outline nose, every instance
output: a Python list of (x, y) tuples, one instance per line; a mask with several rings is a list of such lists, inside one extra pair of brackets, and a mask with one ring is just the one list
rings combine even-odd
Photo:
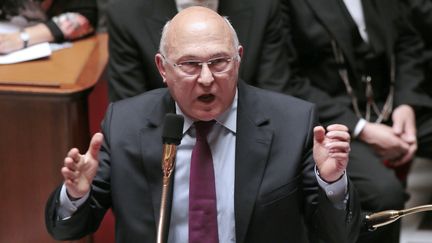
[(203, 63), (202, 66), (200, 74), (198, 78), (198, 83), (203, 84), (201, 85), (207, 86), (211, 85), (211, 84), (214, 80), (213, 74), (210, 70), (207, 63)]

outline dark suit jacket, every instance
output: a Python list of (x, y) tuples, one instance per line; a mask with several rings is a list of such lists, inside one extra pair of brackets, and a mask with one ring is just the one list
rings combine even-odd
[[(354, 23), (351, 17), (347, 20), (347, 10), (343, 5), (343, 0), (282, 0), (288, 49), (294, 49), (297, 53), (290, 66), (298, 69), (301, 75), (309, 79), (302, 82), (292, 82), (291, 89), (292, 94), (313, 102), (317, 104), (321, 122), (326, 124), (335, 123), (341, 123), (347, 125), (352, 132), (358, 120), (351, 107), (352, 102), (338, 73), (338, 66), (335, 61), (331, 43), (333, 39), (343, 52), (351, 84), (360, 104), (360, 108), (364, 110), (366, 101), (364, 84), (361, 80), (361, 74), (359, 70), (359, 60), (355, 55), (354, 31), (359, 31), (352, 27)], [(371, 44), (374, 49), (382, 51), (385, 58), (385, 65), (381, 71), (385, 81), (378, 83), (373, 83), (375, 96), (378, 104), (383, 104), (389, 91), (390, 64), (392, 56), (395, 56), (396, 76), (396, 83), (395, 106), (402, 104), (408, 104), (422, 106), (430, 106), (432, 102), (425, 96), (420, 94), (419, 85), (423, 79), (423, 73), (420, 67), (422, 42), (405, 19), (397, 0), (362, 0), (366, 26)]]
[(424, 85), (427, 92), (432, 96), (432, 31), (431, 33), (432, 25), (432, 0), (402, 0), (407, 6), (408, 14), (414, 25), (416, 29), (420, 34), (423, 39), (425, 48), (424, 49), (424, 54), (425, 68), (426, 76)]
[[(239, 84), (236, 144), (235, 187), (235, 223), (237, 243), (272, 242), (304, 242), (304, 221), (311, 230), (318, 233), (330, 243), (354, 242), (360, 227), (359, 207), (353, 188), (349, 186), (350, 198), (345, 211), (336, 209), (317, 185), (314, 170), (314, 162), (312, 157), (313, 127), (316, 122), (314, 107), (309, 103), (290, 97), (254, 88), (243, 84)], [(58, 202), (59, 190), (54, 193), (47, 204), (46, 219), (48, 230), (55, 238), (64, 240), (78, 238), (96, 230), (106, 210), (112, 206), (116, 219), (116, 242), (128, 243), (139, 242), (155, 242), (160, 205), (162, 176), (161, 171), (162, 141), (161, 137), (163, 120), (166, 113), (174, 111), (174, 102), (166, 89), (158, 89), (141, 95), (114, 103), (109, 107), (103, 126), (105, 141), (100, 153), (100, 168), (94, 181), (90, 198), (70, 219), (63, 221), (56, 221), (56, 206)]]
[[(162, 29), (165, 23), (177, 13), (176, 5), (174, 0), (114, 0), (108, 7), (107, 13), (109, 38), (109, 98), (113, 101), (136, 95), (146, 91), (164, 86), (155, 64), (154, 57), (158, 50)], [(278, 0), (238, 0), (234, 1), (228, 0), (220, 0), (218, 12), (222, 15), (228, 16), (237, 32), (240, 42), (244, 47), (244, 53), (240, 73), (240, 77), (253, 85), (264, 88), (277, 89), (279, 85), (284, 85), (289, 75), (284, 54), (287, 50), (282, 47), (283, 43), (281, 29), (280, 9)]]

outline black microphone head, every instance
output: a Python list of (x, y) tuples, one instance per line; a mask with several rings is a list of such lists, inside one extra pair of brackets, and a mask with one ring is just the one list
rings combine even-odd
[(165, 117), (163, 132), (162, 136), (164, 145), (165, 144), (172, 144), (179, 145), (182, 139), (183, 127), (184, 120), (183, 116), (174, 114), (172, 113), (167, 113)]

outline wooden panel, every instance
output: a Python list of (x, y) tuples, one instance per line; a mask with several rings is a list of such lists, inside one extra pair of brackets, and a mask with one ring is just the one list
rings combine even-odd
[[(21, 85), (25, 83), (35, 86), (52, 86), (57, 87), (63, 84), (71, 84), (75, 83), (81, 71), (85, 65), (92, 50), (95, 48), (96, 42), (90, 38), (73, 44), (73, 48), (66, 48), (52, 53), (52, 55), (44, 59), (27, 62), (0, 66), (0, 83), (5, 84), (16, 84)], [(68, 56), (68, 58), (63, 58), (64, 56)], [(22, 71), (24, 67), (26, 71)]]
[(10, 242), (19, 243), (38, 242), (43, 243), (54, 242), (46, 231), (44, 220), (44, 206), (49, 195), (54, 188), (61, 183), (60, 169), (65, 155), (69, 148), (77, 146), (84, 150), (88, 141), (88, 129), (87, 116), (82, 114), (87, 114), (85, 101), (78, 96), (74, 99), (59, 97), (48, 98), (40, 96), (11, 96), (0, 96), (0, 114), (8, 114), (0, 120), (0, 177), (2, 181), (0, 187), (3, 197), (0, 201), (0, 242)]
[[(40, 60), (36, 62), (48, 62), (43, 65), (55, 65), (59, 62), (79, 63), (83, 64), (64, 77), (61, 71), (45, 73), (37, 78), (41, 80), (42, 85), (37, 83), (29, 85), (27, 81), (33, 77), (32, 72), (26, 72), (27, 67), (31, 68), (34, 63), (30, 62), (22, 65), (19, 71), (28, 74), (15, 80), (9, 79), (17, 84), (0, 85), (0, 177), (2, 181), (0, 188), (2, 195), (0, 202), (0, 242), (27, 243), (46, 243), (57, 242), (50, 237), (45, 228), (44, 215), (44, 208), (49, 195), (62, 181), (60, 170), (65, 155), (70, 148), (77, 147), (83, 152), (87, 148), (89, 140), (89, 131), (87, 97), (91, 89), (101, 76), (107, 64), (106, 35), (83, 40), (92, 44), (82, 45), (78, 43), (69, 51), (83, 53), (76, 56), (62, 55), (60, 60), (56, 59)], [(60, 80), (60, 85), (49, 87), (43, 84), (45, 80)], [(91, 242), (91, 238), (87, 237), (77, 242), (83, 243)], [(3, 74), (1, 65), (0, 70), (0, 75), (5, 81)], [(71, 77), (73, 81), (67, 80), (66, 76)], [(75, 61), (72, 57), (80, 59)]]

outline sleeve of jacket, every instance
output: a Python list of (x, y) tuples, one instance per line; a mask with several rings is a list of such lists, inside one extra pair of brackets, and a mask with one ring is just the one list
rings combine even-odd
[[(95, 30), (98, 24), (98, 9), (96, 0), (77, 0), (69, 1), (59, 0), (57, 1), (53, 1), (53, 4), (47, 12), (48, 16), (53, 17), (67, 12), (78, 13), (85, 17), (90, 23), (91, 27)], [(64, 36), (60, 28), (56, 25), (52, 19), (50, 19), (45, 23), (48, 28), (52, 34), (56, 42), (60, 42), (64, 41)]]
[(430, 30), (432, 27), (432, 1), (428, 0), (402, 0), (406, 6), (409, 15), (411, 20), (412, 20), (414, 25), (419, 32), (422, 36), (428, 43), (432, 42), (432, 34)]
[(431, 99), (421, 90), (421, 85), (424, 80), (423, 58), (422, 57), (424, 45), (419, 34), (415, 31), (405, 15), (401, 4), (392, 4), (393, 11), (397, 13), (394, 19), (393, 19), (396, 30), (396, 39), (394, 47), (394, 52), (396, 68), (395, 78), (396, 82), (395, 87), (395, 105), (406, 104), (414, 106), (430, 106)]
[[(291, 38), (291, 10), (289, 6), (289, 1), (281, 1), (282, 21), (282, 28), (284, 36), (284, 48), (285, 52), (281, 52), (281, 55), (286, 55), (285, 68), (290, 71), (285, 78), (285, 83), (279, 84), (280, 86), (276, 88), (282, 90), (286, 93), (309, 101), (316, 105), (319, 113), (319, 119), (327, 125), (334, 123), (338, 123), (346, 125), (352, 133), (359, 119), (346, 103), (330, 96), (329, 94), (312, 85), (309, 79), (300, 74), (296, 49)], [(325, 83), (326, 79), (321, 81)]]
[(57, 217), (57, 210), (60, 202), (59, 198), (61, 186), (53, 192), (47, 202), (45, 212), (45, 221), (48, 232), (57, 240), (74, 240), (79, 239), (97, 230), (108, 208), (111, 208), (110, 183), (110, 167), (109, 156), (110, 152), (109, 145), (109, 122), (111, 106), (109, 108), (103, 124), (104, 136), (104, 142), (99, 153), (99, 167), (96, 175), (93, 181), (89, 199), (82, 205), (78, 209), (70, 218), (62, 220)]
[(337, 209), (327, 197), (325, 193), (317, 184), (314, 169), (315, 163), (313, 159), (313, 127), (317, 124), (315, 111), (311, 110), (311, 116), (310, 127), (311, 127), (305, 147), (306, 151), (304, 158), (305, 161), (303, 171), (304, 176), (303, 189), (305, 197), (305, 205), (309, 205), (305, 209), (306, 223), (311, 231), (310, 235), (330, 243), (348, 243), (355, 242), (361, 229), (362, 221), (362, 215), (359, 201), (354, 187), (352, 183), (348, 180), (348, 195), (345, 209)]

